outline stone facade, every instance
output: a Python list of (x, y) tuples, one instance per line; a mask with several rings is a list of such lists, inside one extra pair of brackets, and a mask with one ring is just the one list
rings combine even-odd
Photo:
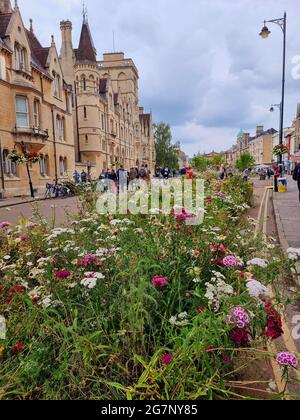
[(25, 165), (15, 165), (6, 157), (13, 150), (20, 152), (23, 144), (28, 152), (37, 152), (40, 157), (40, 162), (29, 167), (34, 187), (39, 192), (44, 191), (46, 183), (71, 178), (76, 168), (88, 170), (93, 178), (97, 178), (103, 169), (116, 168), (122, 164), (127, 168), (147, 164), (152, 171), (155, 166), (155, 152), (152, 119), (152, 115), (145, 113), (139, 104), (138, 93), (138, 71), (133, 61), (125, 58), (123, 53), (105, 54), (102, 61), (97, 61), (96, 52), (87, 20), (84, 18), (78, 50), (73, 48), (72, 35), (72, 23), (68, 21), (61, 22), (62, 43), (59, 55), (53, 36), (49, 47), (43, 47), (35, 35), (32, 23), (29, 30), (24, 26), (17, 2), (13, 10), (9, 0), (0, 0), (0, 153), (1, 157), (0, 172), (0, 197), (28, 195), (29, 191), (27, 171)]

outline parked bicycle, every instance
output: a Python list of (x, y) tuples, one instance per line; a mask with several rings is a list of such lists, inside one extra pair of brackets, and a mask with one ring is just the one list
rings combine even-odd
[(63, 198), (70, 197), (74, 195), (73, 193), (66, 183), (61, 183), (53, 184), (47, 183), (46, 186), (45, 198), (47, 199), (56, 198)]

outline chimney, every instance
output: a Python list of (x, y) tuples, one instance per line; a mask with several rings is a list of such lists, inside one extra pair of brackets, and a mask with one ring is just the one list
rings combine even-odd
[(72, 22), (68, 20), (60, 23), (62, 42), (60, 54), (60, 59), (63, 72), (64, 78), (68, 84), (73, 85), (74, 79), (74, 53), (72, 41)]
[(10, 0), (0, 0), (0, 14), (12, 13), (12, 9)]
[(256, 136), (261, 136), (259, 135), (263, 134), (264, 130), (264, 126), (257, 126), (256, 131)]

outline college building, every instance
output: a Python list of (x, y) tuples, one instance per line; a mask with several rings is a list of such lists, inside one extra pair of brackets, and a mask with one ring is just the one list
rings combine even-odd
[(39, 163), (28, 165), (35, 191), (44, 192), (46, 184), (72, 177), (75, 170), (89, 172), (94, 179), (98, 177), (103, 169), (116, 169), (123, 164), (126, 169), (137, 166), (148, 165), (150, 170), (154, 171), (156, 161), (152, 117), (151, 113), (145, 113), (139, 102), (138, 82), (139, 78), (138, 70), (132, 59), (125, 57), (124, 53), (116, 53), (104, 54), (102, 60), (97, 60), (97, 54), (86, 15), (84, 15), (78, 48), (73, 48), (72, 24), (69, 20), (61, 22), (61, 48), (58, 52), (55, 39), (52, 35), (50, 47), (43, 47), (36, 36), (32, 20), (28, 30), (24, 25), (17, 1), (13, 9), (9, 0), (0, 0), (0, 154), (1, 158), (0, 173), (0, 197), (28, 195), (29, 191), (26, 165), (13, 163), (8, 157), (11, 151), (33, 153), (39, 155)]

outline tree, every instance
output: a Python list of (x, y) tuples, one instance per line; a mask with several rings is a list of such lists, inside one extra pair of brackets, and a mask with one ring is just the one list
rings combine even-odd
[(209, 164), (209, 160), (204, 156), (200, 154), (196, 155), (195, 155), (192, 160), (192, 167), (201, 172), (206, 171), (207, 168)]
[(161, 122), (160, 124), (154, 126), (154, 131), (156, 154), (156, 166), (163, 168), (168, 166), (170, 170), (174, 170), (178, 169), (178, 153), (180, 149), (180, 143), (178, 142), (172, 145), (172, 135), (170, 125)]
[(210, 165), (211, 165), (218, 168), (225, 164), (225, 160), (224, 155), (220, 154), (215, 154), (210, 160)]
[(243, 171), (250, 168), (255, 165), (255, 160), (253, 156), (248, 152), (244, 152), (246, 153), (242, 153), (236, 163), (236, 168), (241, 171)]

